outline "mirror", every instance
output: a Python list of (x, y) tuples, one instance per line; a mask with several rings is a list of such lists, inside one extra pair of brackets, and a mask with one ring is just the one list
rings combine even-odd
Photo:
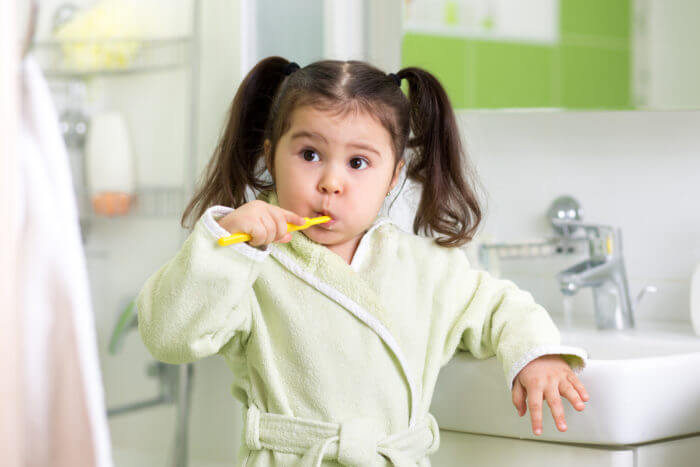
[(514, 108), (640, 110), (700, 109), (700, 57), (693, 47), (700, 39), (697, 22), (700, 17), (700, 2), (692, 0), (490, 0), (403, 0), (401, 66), (420, 66), (433, 72), (444, 85), (454, 106), (461, 109), (509, 109)]

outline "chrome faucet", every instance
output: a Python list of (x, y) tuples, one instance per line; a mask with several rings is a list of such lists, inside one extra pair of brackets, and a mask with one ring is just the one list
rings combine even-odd
[(652, 286), (645, 286), (633, 303), (630, 296), (623, 255), (621, 228), (612, 226), (586, 223), (577, 220), (563, 219), (552, 219), (553, 223), (561, 227), (566, 236), (582, 230), (589, 244), (589, 258), (560, 272), (556, 276), (563, 294), (572, 295), (582, 288), (591, 286), (594, 296), (596, 325), (598, 329), (634, 329), (634, 310), (645, 292), (655, 292), (656, 288)]
[(583, 222), (583, 210), (579, 202), (570, 195), (557, 196), (546, 212), (546, 216), (555, 232), (555, 236), (541, 241), (510, 243), (506, 242), (482, 243), (478, 249), (479, 261), (483, 268), (497, 275), (499, 260), (503, 258), (530, 258), (557, 255), (576, 255), (587, 252), (589, 258), (556, 274), (561, 292), (567, 296), (573, 295), (582, 288), (591, 287), (594, 296), (595, 320), (598, 329), (629, 329), (635, 327), (634, 311), (646, 292), (657, 292), (656, 287), (648, 285), (643, 288), (633, 302), (630, 297), (623, 255), (621, 228), (605, 225)]

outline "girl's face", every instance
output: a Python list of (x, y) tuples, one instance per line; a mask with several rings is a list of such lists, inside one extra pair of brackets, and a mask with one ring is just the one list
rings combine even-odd
[[(281, 138), (276, 148), (274, 178), (279, 206), (308, 218), (324, 215), (330, 215), (334, 221), (305, 229), (303, 233), (313, 240), (337, 251), (354, 247), (367, 229), (374, 222), (387, 194), (397, 183), (403, 160), (394, 171), (394, 158), (389, 133), (377, 120), (365, 113), (350, 113), (343, 116), (334, 116), (310, 106), (302, 106), (292, 112), (290, 129)], [(267, 140), (264, 147), (268, 158), (270, 144)]]

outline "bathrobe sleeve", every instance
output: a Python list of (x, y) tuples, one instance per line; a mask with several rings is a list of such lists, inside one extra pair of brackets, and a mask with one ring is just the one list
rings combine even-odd
[(252, 311), (258, 304), (252, 285), (260, 273), (263, 262), (269, 254), (268, 246), (254, 247), (244, 242), (222, 247), (217, 244), (217, 238), (230, 234), (215, 221), (234, 209), (222, 206), (213, 206), (203, 214), (177, 254), (150, 277), (146, 281), (136, 300), (138, 315), (138, 329), (144, 344), (155, 358), (167, 363), (177, 364), (191, 362), (217, 353), (236, 333), (245, 341), (251, 330)]
[(463, 248), (453, 248), (450, 254), (448, 271), (443, 291), (454, 303), (448, 336), (444, 364), (451, 357), (455, 349), (469, 352), (478, 359), (484, 359), (495, 355), (505, 375), (507, 387), (511, 391), (516, 376), (529, 362), (543, 355), (560, 354), (576, 374), (581, 373), (587, 362), (587, 352), (582, 348), (562, 345), (559, 331), (546, 310), (536, 302), (530, 293), (519, 288), (511, 280), (495, 278), (486, 271), (471, 268)]

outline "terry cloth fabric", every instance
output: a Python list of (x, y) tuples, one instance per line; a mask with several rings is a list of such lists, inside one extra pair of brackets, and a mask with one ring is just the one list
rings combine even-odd
[[(439, 439), (425, 440), (425, 452), (390, 456), (379, 450), (382, 440), (430, 425), (429, 407), (439, 371), (459, 351), (466, 351), (480, 359), (496, 356), (505, 376), (505, 390), (510, 391), (516, 374), (530, 361), (544, 354), (560, 354), (578, 374), (586, 365), (587, 353), (581, 348), (561, 345), (559, 332), (545, 309), (511, 281), (493, 278), (486, 272), (471, 268), (463, 249), (439, 247), (433, 239), (404, 232), (387, 217), (379, 217), (363, 236), (350, 264), (323, 245), (295, 230), (289, 243), (275, 243), (258, 248), (243, 242), (220, 248), (216, 239), (230, 234), (215, 221), (233, 209), (214, 205), (201, 216), (179, 252), (148, 279), (137, 299), (139, 330), (143, 341), (155, 358), (170, 363), (188, 363), (217, 353), (225, 359), (234, 374), (233, 395), (252, 413), (286, 417), (303, 425), (309, 421), (325, 424), (323, 433), (314, 433), (300, 446), (294, 430), (254, 423), (248, 427), (265, 426), (265, 433), (246, 433), (238, 457), (238, 466), (290, 466), (323, 458), (323, 465), (357, 465), (358, 459), (371, 460), (371, 465), (430, 466), (428, 454), (439, 446)], [(262, 192), (257, 198), (279, 206), (275, 192)], [(275, 443), (264, 444), (265, 437), (274, 437)], [(356, 435), (342, 436), (343, 427)], [(358, 436), (365, 428), (370, 434)]]

